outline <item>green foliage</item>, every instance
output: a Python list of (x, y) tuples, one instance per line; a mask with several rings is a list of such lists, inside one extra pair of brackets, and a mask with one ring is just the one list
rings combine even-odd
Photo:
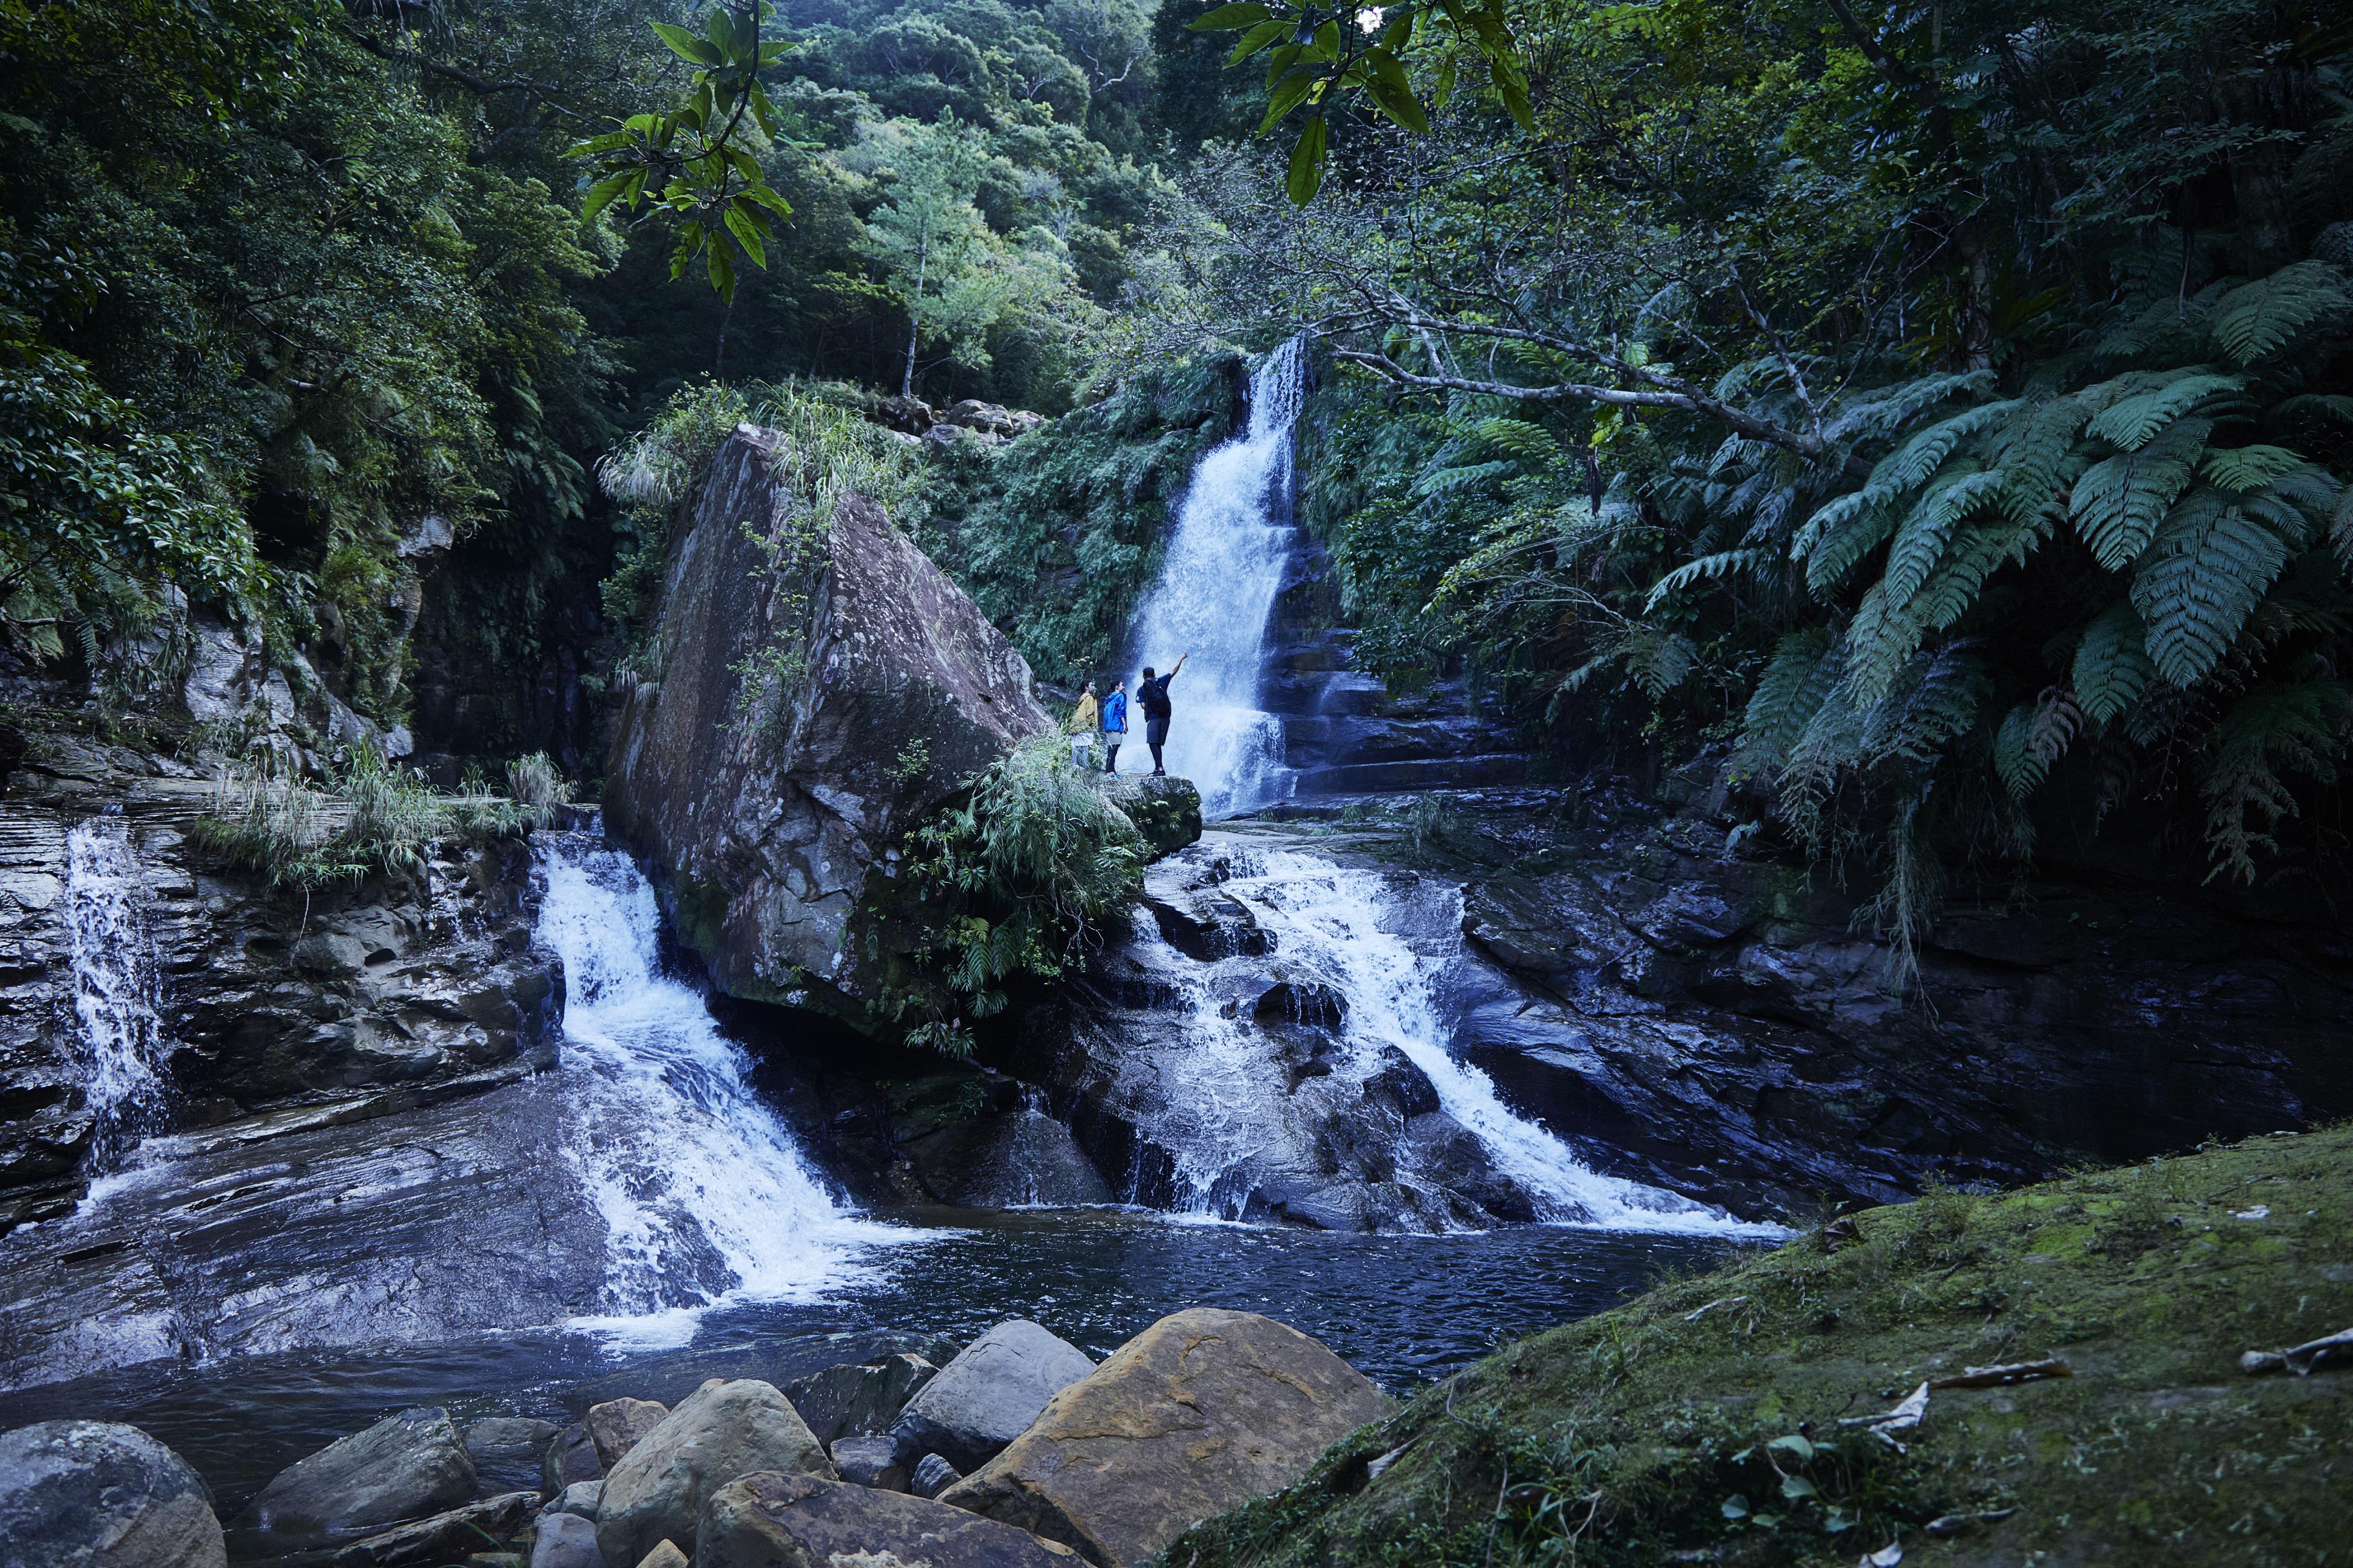
[(866, 960), (883, 978), (870, 1010), (876, 1020), (902, 1031), (908, 1042), (956, 1057), (970, 1054), (973, 1026), (1003, 1012), (1014, 984), (1059, 978), (1072, 967), (1140, 891), (1145, 845), (1132, 822), (1104, 793), (1100, 775), (1073, 769), (1059, 736), (1020, 748), (986, 771), (965, 796), (906, 836), (895, 878), (863, 919)]

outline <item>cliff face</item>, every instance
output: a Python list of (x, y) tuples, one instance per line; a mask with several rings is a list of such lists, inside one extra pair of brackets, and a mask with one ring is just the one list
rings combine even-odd
[(852, 999), (859, 995), (858, 958), (844, 940), (870, 877), (887, 869), (889, 844), (1009, 750), (1049, 728), (1024, 659), (963, 593), (866, 499), (845, 497), (824, 520), (811, 519), (783, 468), (789, 435), (742, 426), (722, 448), (691, 521), (669, 560), (650, 678), (629, 689), (608, 763), (608, 829), (645, 857), (666, 885), (680, 931), (731, 994), (775, 1001), (815, 984)]

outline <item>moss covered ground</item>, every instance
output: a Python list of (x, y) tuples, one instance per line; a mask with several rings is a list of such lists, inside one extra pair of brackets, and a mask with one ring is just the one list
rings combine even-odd
[[(1294, 1489), (1200, 1526), (1166, 1553), (1172, 1568), (1326, 1564), (1508, 1568), (1522, 1564), (1856, 1563), (1997, 1564), (2353, 1564), (2353, 1359), (2306, 1376), (2246, 1374), (2239, 1359), (2353, 1327), (2353, 1128), (2270, 1137), (1988, 1196), (1936, 1191), (1911, 1205), (1867, 1211), (1711, 1274), (1666, 1282), (1622, 1308), (1519, 1342), (1416, 1397), (1398, 1416), (1342, 1442)], [(2069, 1373), (1999, 1386), (1934, 1387), (1970, 1369), (2057, 1358)], [(1919, 1425), (1882, 1436), (1851, 1421), (1891, 1411), (1923, 1384), (1931, 1384)]]

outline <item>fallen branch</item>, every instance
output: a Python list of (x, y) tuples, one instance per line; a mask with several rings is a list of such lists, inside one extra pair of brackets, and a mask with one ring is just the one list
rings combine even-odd
[(1875, 1415), (1842, 1418), (1839, 1424), (1841, 1428), (1863, 1427), (1900, 1453), (1905, 1452), (1905, 1447), (1893, 1434), (1917, 1426), (1925, 1416), (1931, 1384), (1924, 1381), (1915, 1391), (1891, 1410)]
[(1716, 1299), (1684, 1315), (1683, 1321), (1693, 1323), (1717, 1308), (1743, 1304), (1748, 1300), (1745, 1295)]
[(2033, 1380), (2073, 1377), (2072, 1367), (2062, 1358), (2052, 1357), (2037, 1361), (1983, 1367), (1965, 1367), (1960, 1373), (1931, 1382), (1927, 1386), (1938, 1389), (1991, 1387), (2005, 1386)]
[(2284, 1351), (2271, 1352), (2249, 1351), (2241, 1359), (2242, 1371), (2253, 1376), (2287, 1371), (2300, 1376), (2308, 1375), (2325, 1363), (2353, 1363), (2353, 1329), (2348, 1329)]
[(2015, 1515), (2018, 1511), (2014, 1507), (1997, 1510), (1947, 1514), (1931, 1521), (1924, 1528), (1928, 1535), (1938, 1538), (1956, 1536), (1979, 1526), (1997, 1523)]

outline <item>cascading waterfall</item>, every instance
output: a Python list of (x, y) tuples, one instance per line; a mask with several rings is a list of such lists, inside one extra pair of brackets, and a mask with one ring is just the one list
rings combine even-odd
[[(1589, 1170), (1560, 1138), (1506, 1106), (1483, 1071), (1453, 1058), (1436, 992), (1439, 975), (1460, 954), (1460, 893), (1447, 890), (1455, 907), (1430, 922), (1439, 951), (1424, 952), (1397, 930), (1402, 910), (1381, 873), (1343, 867), (1308, 852), (1277, 850), (1240, 856), (1218, 891), (1243, 905), (1271, 941), (1277, 971), (1289, 984), (1327, 986), (1347, 1004), (1339, 1026), (1342, 1051), (1325, 1081), (1291, 1091), (1271, 1072), (1264, 1043), (1221, 994), (1217, 975), (1197, 965), (1172, 965), (1172, 974), (1193, 973), (1183, 1073), (1187, 1091), (1176, 1123), (1152, 1129), (1155, 1141), (1171, 1149), (1180, 1207), (1202, 1215), (1236, 1215), (1250, 1184), (1242, 1173), (1262, 1149), (1303, 1135), (1291, 1119), (1314, 1116), (1326, 1097), (1346, 1097), (1383, 1070), (1388, 1051), (1400, 1053), (1429, 1079), (1441, 1110), (1477, 1139), (1494, 1167), (1534, 1198), (1544, 1223), (1620, 1231), (1761, 1237), (1779, 1234), (1775, 1227), (1745, 1224), (1680, 1195)], [(1399, 1145), (1397, 1180), (1406, 1187), (1440, 1188), (1444, 1179), (1416, 1168), (1414, 1149)], [(1137, 941), (1157, 935), (1140, 919)]]
[(683, 1337), (705, 1307), (731, 1300), (805, 1301), (867, 1279), (875, 1246), (916, 1234), (860, 1219), (844, 1209), (810, 1173), (787, 1130), (744, 1081), (749, 1060), (717, 1027), (699, 994), (659, 972), (654, 891), (628, 857), (580, 835), (541, 835), (543, 893), (538, 938), (564, 959), (568, 988), (563, 1088), (573, 1129), (569, 1156), (608, 1229), (604, 1307), (608, 1330), (639, 1341)]
[[(1295, 339), (1270, 353), (1250, 376), (1247, 427), (1198, 458), (1175, 521), (1160, 578), (1138, 608), (1131, 638), (1136, 666), (1149, 664), (1165, 673), (1182, 654), (1191, 656), (1169, 689), (1175, 714), (1166, 754), (1168, 772), (1194, 780), (1202, 792), (1205, 816), (1216, 820), (1257, 808), (1289, 795), (1280, 721), (1259, 708), (1268, 622), (1291, 555), (1294, 531), (1289, 519), (1293, 468), (1293, 429), (1305, 390), (1304, 341)], [(1130, 756), (1143, 755), (1141, 709), (1132, 716)]]
[(75, 986), (76, 1034), (85, 1103), (94, 1119), (90, 1165), (98, 1172), (111, 1170), (156, 1125), (165, 1107), (167, 1060), (173, 1047), (158, 1011), (158, 965), (141, 912), (147, 895), (125, 823), (95, 817), (69, 832), (65, 924)]

